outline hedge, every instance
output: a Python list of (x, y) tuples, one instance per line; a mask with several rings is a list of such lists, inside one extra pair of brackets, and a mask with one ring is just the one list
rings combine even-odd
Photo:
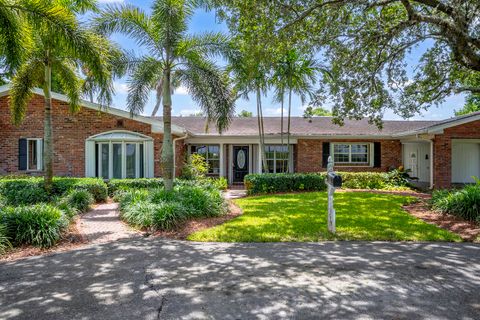
[(321, 191), (326, 190), (325, 177), (326, 177), (325, 173), (286, 173), (278, 174), (266, 173), (264, 174), (250, 174), (245, 177), (244, 181), (248, 194), (274, 193), (281, 192), (304, 191)]
[(431, 201), (433, 208), (441, 212), (455, 215), (467, 220), (480, 222), (480, 183), (468, 185), (461, 189), (457, 190), (437, 190), (433, 192)]
[(132, 188), (137, 189), (147, 189), (163, 187), (163, 179), (159, 178), (138, 178), (136, 179), (111, 179), (108, 183), (108, 191), (110, 196), (113, 196), (117, 191), (122, 190), (127, 190)]
[(55, 177), (53, 180), (52, 193), (48, 194), (44, 188), (44, 182), (43, 178), (4, 179), (0, 180), (0, 196), (6, 204), (15, 206), (20, 205), (26, 205), (47, 202), (55, 197), (62, 196), (73, 190), (85, 190), (89, 192), (97, 202), (105, 201), (108, 196), (108, 191), (107, 186), (102, 179), (94, 178), (73, 178)]
[[(283, 192), (308, 191), (321, 191), (326, 190), (326, 186), (325, 182), (326, 172), (320, 173), (303, 173), (269, 174), (251, 174), (246, 176), (244, 181), (248, 194), (276, 193)], [(382, 172), (337, 172), (342, 178), (343, 184), (343, 188), (352, 189), (383, 189), (393, 187), (403, 187), (408, 186), (407, 180), (403, 178), (403, 173), (396, 170), (388, 173)]]

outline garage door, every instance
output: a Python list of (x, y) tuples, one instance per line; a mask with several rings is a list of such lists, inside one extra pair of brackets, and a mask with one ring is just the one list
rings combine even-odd
[(473, 176), (480, 178), (480, 143), (476, 142), (468, 142), (452, 141), (452, 183), (470, 183), (474, 182)]

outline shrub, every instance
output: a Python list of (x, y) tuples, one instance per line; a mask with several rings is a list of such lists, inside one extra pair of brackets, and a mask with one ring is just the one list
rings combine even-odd
[(159, 178), (140, 178), (136, 179), (113, 179), (108, 182), (108, 191), (110, 196), (114, 195), (116, 191), (122, 190), (135, 189), (143, 189), (158, 188), (163, 187), (163, 180)]
[(156, 204), (150, 202), (145, 200), (142, 200), (134, 202), (128, 205), (125, 205), (121, 215), (122, 219), (132, 226), (143, 228), (151, 228), (153, 225), (153, 218), (154, 212), (156, 208)]
[(9, 240), (9, 238), (7, 234), (7, 229), (6, 225), (2, 224), (0, 224), (0, 254), (1, 254), (5, 253), (7, 249), (11, 248), (11, 244)]
[(246, 188), (249, 194), (274, 193), (282, 192), (305, 191), (319, 191), (326, 190), (325, 177), (325, 173), (291, 173), (273, 174), (267, 173), (265, 174), (250, 174), (246, 176), (244, 180)]
[(218, 190), (222, 190), (221, 191), (227, 190), (228, 186), (228, 182), (226, 178), (224, 177), (220, 177), (218, 178), (208, 178), (206, 179), (206, 183), (210, 184)]
[(66, 196), (62, 198), (58, 198), (55, 200), (53, 202), (57, 208), (61, 210), (64, 216), (70, 220), (74, 217), (79, 213), (78, 209), (72, 206), (71, 205)]
[(343, 185), (342, 186), (343, 188), (354, 189), (382, 189), (386, 187), (389, 183), (389, 177), (387, 173), (371, 172), (337, 172), (342, 178)]
[(70, 178), (56, 177), (53, 179), (52, 194), (50, 195), (44, 190), (43, 178), (37, 178), (7, 179), (0, 180), (0, 195), (4, 197), (7, 204), (12, 206), (33, 204), (51, 201), (51, 197), (61, 196), (73, 190), (84, 189), (91, 193), (95, 200), (96, 201), (106, 201), (108, 194), (107, 186), (101, 179), (95, 178)]
[(4, 199), (7, 205), (16, 206), (22, 205), (26, 205), (49, 201), (49, 197), (43, 186), (43, 179), (35, 178), (30, 179), (11, 179), (9, 180), (5, 179), (0, 182), (0, 194)]
[(134, 204), (134, 203), (147, 200), (149, 197), (149, 191), (146, 189), (131, 189), (129, 190), (121, 190), (117, 192), (114, 196), (114, 201), (119, 202), (120, 210), (124, 210), (127, 206)]
[(195, 217), (208, 217), (221, 215), (225, 210), (224, 200), (220, 192), (213, 188), (207, 188), (200, 186), (181, 186), (176, 189), (178, 193), (178, 203), (181, 203), (186, 209), (188, 216)]
[(196, 154), (191, 154), (188, 158), (183, 167), (182, 172), (182, 178), (188, 180), (196, 180), (205, 178), (208, 172), (209, 166), (205, 159), (202, 155)]
[(62, 214), (61, 210), (53, 206), (45, 204), (38, 204), (30, 206), (21, 206), (14, 208), (5, 208), (3, 214), (5, 215), (3, 219), (6, 222), (9, 233), (16, 244), (31, 244), (35, 246), (45, 247), (49, 247), (53, 245), (60, 239), (62, 230), (69, 224)]
[(78, 212), (83, 213), (88, 211), (93, 203), (95, 202), (94, 198), (90, 192), (84, 189), (79, 189), (75, 190), (70, 191), (69, 194), (68, 194), (65, 199), (67, 204), (72, 208), (76, 209)]
[(463, 189), (450, 191), (446, 190), (439, 190), (433, 192), (431, 201), (433, 208), (441, 212), (455, 215), (467, 220), (480, 222), (480, 184), (471, 185), (466, 185)]
[(154, 218), (154, 224), (157, 229), (163, 230), (167, 230), (172, 229), (180, 225), (188, 217), (188, 213), (186, 208), (181, 203), (175, 202), (163, 202), (156, 205), (155, 206), (153, 220)]

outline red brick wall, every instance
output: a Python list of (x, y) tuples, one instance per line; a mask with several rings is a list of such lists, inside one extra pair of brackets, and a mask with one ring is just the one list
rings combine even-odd
[[(160, 151), (162, 143), (162, 134), (152, 133), (150, 125), (127, 118), (120, 117), (83, 107), (76, 115), (69, 112), (67, 103), (56, 100), (53, 101), (54, 172), (55, 175), (80, 176), (85, 176), (85, 140), (93, 135), (112, 130), (127, 130), (147, 135), (154, 138), (154, 170), (155, 176), (161, 176), (160, 161)], [(36, 95), (29, 104), (26, 112), (26, 116), (22, 124), (18, 127), (11, 125), (8, 103), (8, 97), (0, 97), (0, 174), (10, 174), (25, 173), (18, 170), (18, 139), (23, 138), (43, 138), (43, 115), (44, 101), (42, 96)], [(123, 120), (123, 125), (119, 125), (118, 120)]]
[(480, 121), (475, 121), (469, 123), (445, 129), (443, 134), (435, 135), (434, 140), (434, 184), (435, 188), (448, 188), (451, 186), (452, 172), (451, 162), (452, 154), (452, 139), (480, 139)]
[(337, 140), (331, 139), (327, 140), (307, 139), (299, 139), (297, 143), (296, 166), (296, 172), (314, 172), (325, 171), (326, 169), (322, 167), (323, 142), (381, 142), (381, 168), (346, 166), (336, 166), (334, 170), (343, 171), (372, 171), (385, 172), (391, 167), (399, 167), (402, 162), (402, 146), (399, 140)]

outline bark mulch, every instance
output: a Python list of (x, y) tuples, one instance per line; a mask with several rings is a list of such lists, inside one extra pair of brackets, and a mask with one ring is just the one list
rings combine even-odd
[(205, 218), (193, 219), (188, 221), (177, 229), (170, 231), (159, 231), (152, 234), (154, 236), (162, 237), (172, 239), (181, 240), (185, 240), (190, 234), (198, 231), (216, 226), (224, 223), (242, 214), (242, 210), (235, 204), (231, 201), (229, 201), (229, 210), (227, 214), (217, 217)]
[(480, 226), (474, 222), (464, 220), (456, 216), (448, 214), (443, 214), (430, 209), (425, 200), (420, 200), (418, 202), (404, 206), (405, 210), (412, 215), (428, 223), (433, 224), (457, 234), (465, 241), (480, 242)]
[(35, 256), (51, 254), (52, 253), (68, 251), (82, 246), (88, 243), (88, 240), (78, 231), (78, 222), (72, 222), (63, 237), (55, 246), (48, 248), (40, 248), (32, 246), (26, 245), (14, 248), (10, 250), (5, 254), (0, 256), (0, 261), (4, 262), (7, 261), (11, 261), (28, 257)]

